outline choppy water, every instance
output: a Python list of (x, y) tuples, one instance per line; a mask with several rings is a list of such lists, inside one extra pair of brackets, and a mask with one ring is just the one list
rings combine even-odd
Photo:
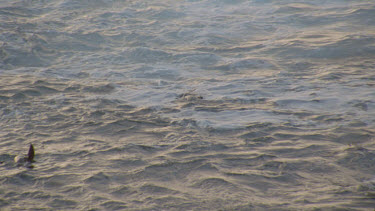
[[(284, 0), (186, 0), (180, 1), (42, 0), (2, 1), (0, 8), (0, 210), (290, 210), (337, 209), (370, 210), (375, 207), (375, 32), (375, 2), (370, 0)], [(27, 152), (29, 142), (33, 143), (37, 152), (33, 169), (18, 166), (12, 161), (15, 155)]]

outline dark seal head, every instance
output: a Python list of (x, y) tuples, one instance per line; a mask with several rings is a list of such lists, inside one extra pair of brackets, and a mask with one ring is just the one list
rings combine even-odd
[(26, 164), (28, 166), (30, 166), (31, 163), (34, 162), (33, 158), (34, 160), (35, 153), (34, 148), (32, 144), (30, 144), (29, 150), (27, 156), (22, 156), (22, 155), (17, 156), (14, 158), (15, 162), (19, 165)]

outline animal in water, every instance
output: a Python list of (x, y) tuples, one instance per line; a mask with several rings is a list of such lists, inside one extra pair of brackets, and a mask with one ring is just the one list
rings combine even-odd
[(34, 158), (35, 154), (34, 146), (31, 144), (30, 144), (28, 153), (25, 157), (25, 155), (20, 155), (15, 157), (14, 160), (16, 164), (17, 162), (17, 165), (25, 165), (27, 167), (31, 167), (32, 169), (31, 163), (34, 162)]

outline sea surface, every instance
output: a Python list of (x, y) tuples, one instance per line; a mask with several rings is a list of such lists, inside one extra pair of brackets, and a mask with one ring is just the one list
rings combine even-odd
[[(375, 0), (106, 0), (0, 0), (0, 210), (265, 210), (373, 210), (375, 202)], [(26, 153), (31, 142), (35, 149), (35, 162), (31, 166), (14, 164), (14, 156)]]

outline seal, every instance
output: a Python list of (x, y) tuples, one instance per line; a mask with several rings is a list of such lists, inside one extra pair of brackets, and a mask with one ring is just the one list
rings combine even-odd
[(29, 149), (27, 156), (24, 156), (20, 155), (15, 157), (14, 159), (15, 163), (17, 163), (19, 165), (26, 164), (27, 167), (32, 167), (31, 164), (31, 163), (35, 161), (33, 160), (35, 155), (35, 153), (34, 148), (32, 144), (30, 144)]

